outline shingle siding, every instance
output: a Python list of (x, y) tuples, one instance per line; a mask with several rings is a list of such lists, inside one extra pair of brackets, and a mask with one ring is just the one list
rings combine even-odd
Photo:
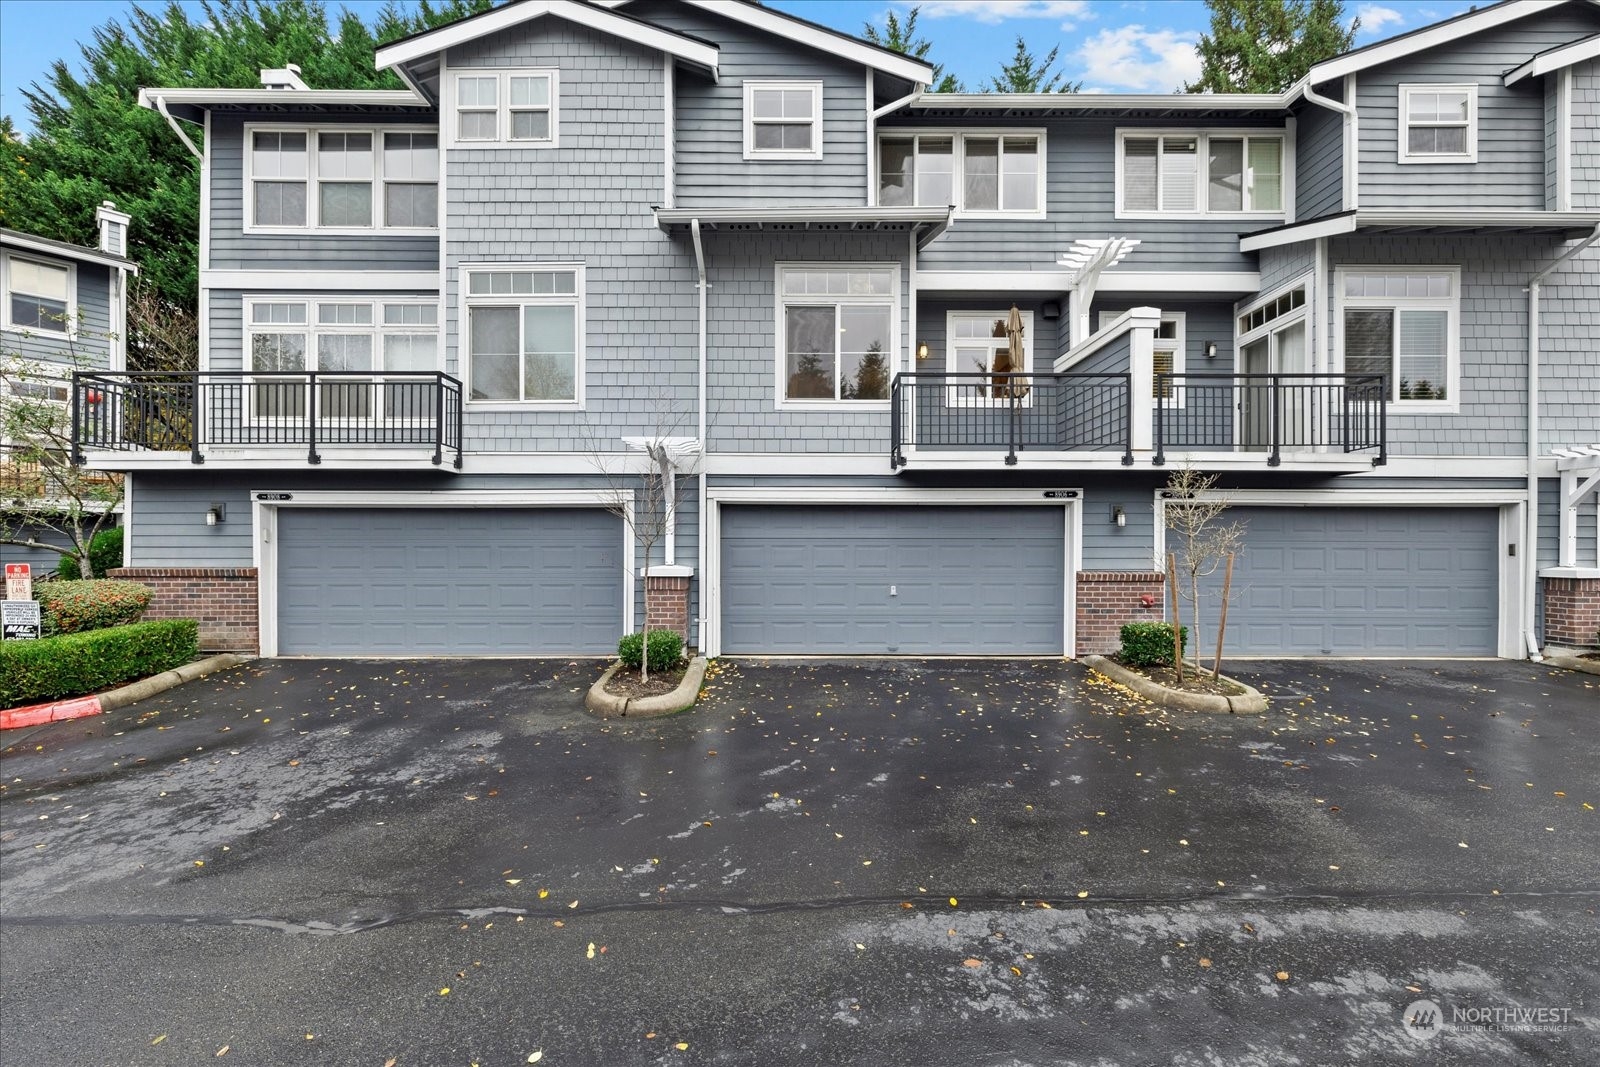
[(1572, 157), (1571, 161), (1572, 205), (1574, 210), (1600, 210), (1600, 59), (1575, 66), (1572, 71)]

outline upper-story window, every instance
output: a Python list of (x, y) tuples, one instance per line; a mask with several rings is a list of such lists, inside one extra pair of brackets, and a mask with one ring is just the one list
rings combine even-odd
[(568, 407), (581, 406), (583, 393), (585, 335), (584, 270), (581, 265), (541, 265), (463, 268), (468, 399), (479, 402), (538, 403)]
[(4, 326), (19, 330), (40, 331), (67, 336), (75, 331), (74, 308), (75, 270), (68, 265), (50, 263), (6, 253), (0, 264), (4, 273)]
[(1043, 217), (1045, 137), (1042, 131), (1015, 133), (942, 131), (886, 134), (879, 139), (879, 178), (878, 201), (881, 206), (953, 207), (962, 215)]
[(1117, 136), (1117, 217), (1200, 217), (1212, 215), (1249, 215), (1280, 216), (1284, 213), (1285, 169), (1284, 136), (1280, 133), (1270, 133), (1120, 130)]
[(1413, 268), (1401, 269), (1350, 267), (1336, 270), (1335, 289), (1339, 303), (1343, 361), (1345, 373), (1387, 375), (1388, 400), (1424, 411), (1456, 410), (1459, 369), (1459, 268)]
[(805, 160), (821, 159), (823, 154), (822, 85), (820, 81), (748, 81), (744, 81), (744, 158), (749, 160), (772, 159)]
[(463, 147), (483, 147), (498, 145), (537, 148), (557, 146), (559, 124), (559, 79), (556, 70), (520, 69), (516, 70), (462, 72), (451, 76), (454, 88), (450, 127), (454, 144)]
[(887, 401), (898, 348), (898, 268), (890, 265), (780, 265), (777, 269), (779, 352), (779, 406), (802, 406), (812, 403)]
[(1398, 157), (1400, 163), (1471, 163), (1476, 161), (1477, 88), (1475, 84), (1447, 85), (1412, 84), (1399, 86), (1401, 122), (1399, 132)]
[(381, 130), (345, 127), (317, 128), (248, 127), (247, 177), (251, 192), (247, 200), (246, 231), (255, 232), (314, 229), (350, 235), (382, 229), (437, 229), (438, 219), (439, 146), (436, 130)]

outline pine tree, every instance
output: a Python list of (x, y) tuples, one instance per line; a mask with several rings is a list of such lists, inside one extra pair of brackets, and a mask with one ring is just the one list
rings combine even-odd
[(1186, 92), (1217, 92), (1274, 93), (1283, 91), (1305, 76), (1313, 65), (1350, 49), (1360, 22), (1358, 18), (1347, 22), (1343, 0), (1206, 0), (1212, 14), (1209, 32), (1202, 37), (1198, 47), (1203, 63), (1201, 78), (1185, 87)]
[[(903, 21), (893, 9), (887, 13), (885, 30), (881, 31), (870, 22), (864, 23), (864, 37), (873, 43), (894, 52), (925, 61), (932, 42), (916, 37), (916, 27), (921, 7), (912, 7)], [(942, 64), (933, 64), (933, 74), (928, 91), (939, 93), (959, 93), (965, 90), (955, 75), (946, 73)]]
[(1019, 35), (1016, 40), (1016, 50), (1010, 62), (1002, 65), (999, 75), (991, 78), (983, 91), (1001, 93), (1074, 93), (1081, 90), (1082, 82), (1063, 82), (1064, 75), (1059, 71), (1052, 73), (1050, 69), (1056, 61), (1060, 46), (1055, 47), (1040, 61), (1030, 52), (1023, 37)]

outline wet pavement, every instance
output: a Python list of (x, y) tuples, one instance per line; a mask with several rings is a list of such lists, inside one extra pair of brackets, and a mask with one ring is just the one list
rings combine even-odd
[[(1250, 663), (1233, 672), (1276, 698), (1267, 716), (1233, 718), (1163, 713), (1069, 662), (725, 661), (694, 713), (649, 723), (595, 722), (579, 710), (597, 664), (529, 661), (260, 661), (103, 717), (6, 733), (0, 768), (0, 1061), (43, 1065), (195, 1063), (282, 1064), (989, 1064), (1596, 1064), (1600, 1046), (1600, 678), (1525, 663)], [(1413, 1001), (1439, 1004), (1443, 1029), (1402, 1025)]]

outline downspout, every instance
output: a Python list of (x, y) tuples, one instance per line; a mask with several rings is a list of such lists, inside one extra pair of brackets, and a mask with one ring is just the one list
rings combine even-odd
[[(1336, 101), (1317, 93), (1308, 78), (1299, 91), (1306, 102), (1340, 113), (1345, 119), (1345, 150), (1342, 154), (1343, 209), (1348, 210), (1356, 208), (1359, 202), (1357, 168), (1352, 162), (1359, 151), (1359, 133), (1357, 109), (1353, 103)], [(1354, 97), (1354, 93), (1349, 90), (1353, 84), (1347, 80), (1347, 96)]]
[(869, 68), (864, 79), (867, 96), (867, 185), (865, 203), (870, 206), (876, 203), (878, 192), (878, 156), (876, 148), (876, 120), (901, 108), (920, 95), (927, 86), (914, 83), (912, 92), (877, 109), (871, 107), (875, 90), (874, 72)]
[(1523, 626), (1528, 658), (1535, 661), (1543, 660), (1535, 630), (1536, 616), (1535, 606), (1538, 575), (1537, 554), (1539, 489), (1536, 465), (1539, 457), (1539, 298), (1544, 281), (1560, 267), (1600, 239), (1600, 225), (1594, 231), (1531, 278), (1527, 286), (1528, 300), (1528, 370), (1527, 379), (1528, 405), (1527, 500), (1523, 550), (1524, 554)]
[(697, 416), (697, 435), (700, 446), (697, 494), (698, 545), (699, 609), (696, 621), (696, 646), (704, 653), (707, 615), (707, 577), (706, 572), (708, 555), (707, 522), (707, 468), (709, 449), (707, 434), (707, 280), (700, 222), (696, 217), (690, 225), (697, 270), (698, 323)]
[(176, 118), (171, 114), (163, 97), (158, 95), (154, 99), (158, 111), (166, 120), (170, 127), (186, 147), (194, 158), (199, 161), (204, 161), (203, 154), (181, 128)]

